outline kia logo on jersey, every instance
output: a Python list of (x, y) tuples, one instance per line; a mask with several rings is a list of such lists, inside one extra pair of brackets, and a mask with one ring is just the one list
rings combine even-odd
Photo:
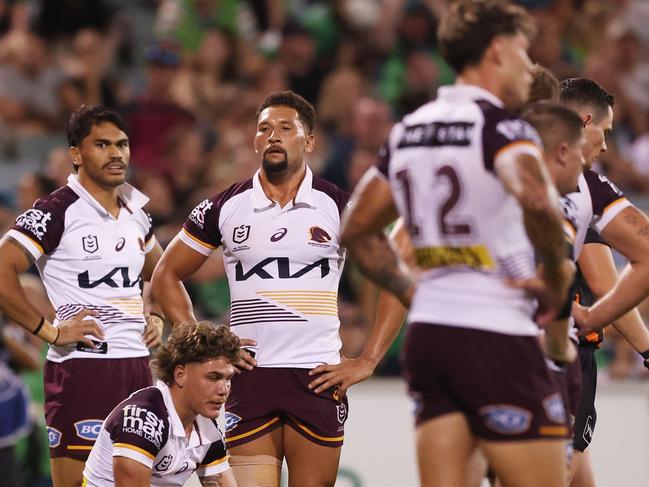
[(241, 244), (249, 238), (250, 230), (250, 225), (241, 225), (234, 228), (233, 233), (232, 239), (235, 244)]
[(287, 228), (279, 228), (270, 238), (271, 242), (276, 242), (282, 239), (287, 233)]
[(82, 238), (82, 245), (84, 250), (89, 253), (95, 253), (98, 249), (98, 239), (96, 235), (89, 235)]

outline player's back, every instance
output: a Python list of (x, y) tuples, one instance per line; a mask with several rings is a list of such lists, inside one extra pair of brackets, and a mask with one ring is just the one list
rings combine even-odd
[(535, 305), (521, 292), (506, 285), (505, 278), (524, 278), (534, 276), (534, 254), (523, 224), (521, 208), (494, 173), (494, 159), (498, 153), (507, 150), (538, 150), (538, 136), (531, 126), (503, 109), (500, 100), (476, 86), (456, 86), (442, 88), (436, 101), (429, 103), (407, 116), (394, 128), (389, 141), (388, 174), (400, 212), (406, 220), (421, 272), (409, 320), (484, 329), (513, 334), (536, 334), (536, 327), (531, 319)]

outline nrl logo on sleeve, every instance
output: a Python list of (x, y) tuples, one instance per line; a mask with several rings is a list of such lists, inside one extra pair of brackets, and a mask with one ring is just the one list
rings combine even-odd
[(25, 229), (35, 235), (38, 239), (42, 239), (47, 231), (47, 225), (53, 215), (49, 212), (36, 209), (30, 209), (18, 217), (16, 221), (16, 225)]
[(213, 206), (213, 202), (208, 199), (206, 199), (193, 209), (189, 217), (191, 221), (195, 223), (202, 229), (204, 228), (206, 212), (210, 210)]

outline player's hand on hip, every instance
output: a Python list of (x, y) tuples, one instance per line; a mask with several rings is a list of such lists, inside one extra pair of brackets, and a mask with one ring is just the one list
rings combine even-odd
[(597, 330), (596, 328), (591, 326), (589, 322), (589, 314), (590, 308), (573, 301), (571, 313), (574, 320), (575, 324), (579, 330), (578, 334), (583, 336)]
[(336, 400), (340, 400), (344, 395), (349, 387), (370, 377), (374, 373), (375, 364), (370, 360), (363, 357), (357, 357), (359, 358), (343, 360), (340, 364), (330, 365), (321, 365), (313, 369), (309, 373), (310, 376), (319, 376), (309, 383), (308, 387), (318, 394), (332, 387), (338, 387)]
[(158, 346), (162, 343), (162, 337), (164, 326), (164, 320), (156, 315), (148, 314), (145, 316), (146, 324), (143, 336), (144, 341), (147, 348), (154, 348)]
[(241, 347), (238, 362), (234, 363), (235, 369), (238, 374), (242, 371), (239, 369), (252, 370), (256, 365), (257, 367), (257, 362), (254, 357), (254, 353), (252, 353), (244, 347), (250, 347), (258, 345), (255, 340), (244, 338), (240, 338), (240, 345)]
[(87, 334), (99, 340), (104, 340), (104, 334), (102, 329), (96, 320), (92, 319), (85, 319), (88, 317), (97, 317), (98, 315), (96, 311), (89, 309), (84, 309), (69, 319), (61, 321), (58, 326), (59, 334), (54, 344), (59, 346), (73, 344), (79, 342), (94, 348), (95, 346), (91, 339), (86, 337)]

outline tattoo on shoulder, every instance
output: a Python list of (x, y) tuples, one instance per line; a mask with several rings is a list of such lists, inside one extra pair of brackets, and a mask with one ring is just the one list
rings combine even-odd
[(638, 230), (637, 235), (640, 236), (645, 237), (649, 235), (649, 224), (647, 224), (643, 226)]
[(18, 241), (12, 237), (7, 237), (9, 242), (11, 243), (20, 249), (23, 253), (28, 261), (30, 265), (34, 264), (35, 260), (31, 253)]

